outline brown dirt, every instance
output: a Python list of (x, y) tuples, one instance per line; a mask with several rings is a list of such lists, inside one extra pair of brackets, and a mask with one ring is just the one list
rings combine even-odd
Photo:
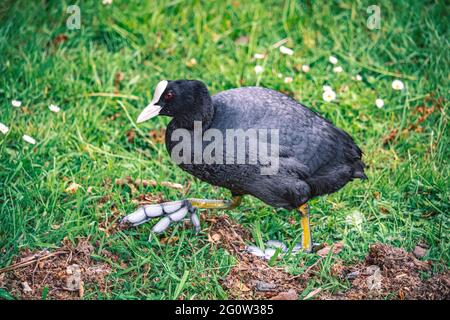
[(306, 282), (304, 280), (308, 275), (293, 276), (285, 272), (283, 268), (273, 267), (269, 266), (268, 263), (256, 257), (244, 252), (246, 246), (245, 241), (251, 240), (250, 233), (240, 225), (234, 222), (226, 215), (203, 218), (211, 224), (208, 233), (208, 240), (215, 245), (225, 249), (237, 257), (237, 264), (232, 268), (227, 276), (222, 281), (222, 286), (227, 290), (228, 294), (231, 299), (268, 299), (272, 298), (281, 299), (290, 299), (295, 295), (304, 290)]
[(428, 95), (423, 101), (423, 105), (417, 106), (414, 108), (408, 118), (409, 119), (413, 119), (414, 115), (418, 115), (415, 121), (411, 123), (404, 129), (399, 133), (398, 129), (392, 129), (388, 135), (384, 137), (383, 142), (384, 145), (388, 144), (392, 142), (396, 139), (399, 134), (403, 137), (408, 136), (411, 132), (415, 132), (419, 133), (423, 132), (423, 127), (420, 125), (424, 122), (435, 112), (440, 112), (443, 108), (445, 102), (442, 97), (436, 98), (432, 95)]
[[(106, 276), (110, 273), (111, 268), (108, 264), (92, 260), (90, 256), (94, 249), (87, 238), (79, 238), (76, 246), (65, 239), (60, 248), (51, 251), (45, 250), (32, 252), (28, 249), (24, 250), (11, 266), (0, 270), (0, 287), (4, 288), (11, 294), (19, 299), (34, 300), (39, 300), (46, 296), (46, 299), (70, 300), (83, 298), (85, 292), (91, 290), (95, 291), (106, 292), (107, 288), (107, 283)], [(113, 254), (104, 251), (105, 256), (109, 257)]]
[[(369, 252), (364, 262), (350, 266), (344, 266), (339, 262), (332, 266), (332, 270), (338, 278), (350, 280), (352, 286), (349, 290), (343, 293), (332, 295), (325, 293), (321, 295), (321, 299), (383, 299), (387, 298), (392, 299), (435, 300), (450, 299), (450, 271), (437, 274), (431, 274), (431, 262), (418, 260), (413, 254), (405, 251), (404, 249), (392, 247), (384, 244), (375, 244), (370, 247)], [(422, 280), (421, 273), (428, 276), (427, 280)]]
[[(450, 271), (438, 274), (431, 274), (432, 262), (419, 260), (411, 253), (407, 252), (403, 249), (381, 244), (375, 244), (369, 248), (369, 252), (364, 262), (346, 266), (339, 259), (334, 258), (336, 262), (331, 268), (331, 273), (342, 281), (349, 280), (352, 286), (345, 292), (332, 294), (318, 287), (309, 294), (307, 298), (320, 299), (341, 299), (346, 300), (369, 299), (450, 299)], [(272, 267), (264, 260), (244, 252), (246, 242), (253, 242), (250, 233), (240, 225), (233, 221), (226, 215), (214, 216), (209, 218), (203, 215), (202, 219), (210, 223), (208, 231), (208, 240), (215, 246), (224, 248), (237, 258), (237, 263), (223, 280), (222, 285), (231, 299), (280, 299), (285, 300), (296, 299), (306, 287), (308, 280), (312, 279), (317, 276), (323, 257), (307, 269), (306, 273), (296, 276), (289, 275), (283, 268)], [(427, 281), (422, 279), (421, 275), (428, 275)], [(334, 246), (329, 246), (327, 253), (332, 247), (334, 252)]]

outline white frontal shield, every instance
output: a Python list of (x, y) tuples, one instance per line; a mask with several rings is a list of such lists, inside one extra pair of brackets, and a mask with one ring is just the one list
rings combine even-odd
[(158, 83), (155, 90), (153, 98), (149, 105), (146, 107), (144, 109), (138, 117), (137, 119), (137, 123), (141, 123), (150, 119), (158, 115), (162, 107), (156, 104), (160, 99), (162, 95), (167, 87), (168, 83), (168, 81), (164, 80)]

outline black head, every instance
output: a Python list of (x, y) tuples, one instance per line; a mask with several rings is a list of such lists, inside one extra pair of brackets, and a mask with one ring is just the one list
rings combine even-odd
[(211, 117), (212, 107), (212, 102), (207, 87), (203, 82), (196, 80), (176, 80), (168, 81), (164, 80), (159, 82), (155, 90), (154, 96), (150, 104), (142, 111), (137, 120), (138, 123), (146, 121), (158, 115), (170, 116), (183, 123), (189, 123), (195, 121), (203, 121)]

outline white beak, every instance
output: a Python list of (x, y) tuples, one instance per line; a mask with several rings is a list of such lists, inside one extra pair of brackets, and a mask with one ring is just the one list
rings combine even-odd
[(137, 119), (137, 123), (141, 123), (150, 119), (158, 115), (162, 107), (156, 104), (160, 99), (162, 95), (167, 87), (168, 83), (168, 81), (164, 80), (160, 81), (156, 87), (153, 98), (149, 105), (146, 107), (144, 109), (140, 114)]

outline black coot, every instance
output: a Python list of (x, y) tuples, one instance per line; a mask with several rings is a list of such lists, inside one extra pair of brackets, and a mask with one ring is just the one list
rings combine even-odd
[[(303, 237), (302, 246), (307, 252), (312, 249), (307, 201), (318, 196), (335, 192), (355, 178), (365, 179), (364, 164), (361, 159), (362, 153), (349, 134), (338, 128), (318, 114), (286, 95), (276, 91), (260, 87), (245, 87), (223, 91), (211, 97), (204, 82), (196, 80), (178, 80), (174, 81), (161, 81), (157, 86), (152, 102), (141, 113), (137, 122), (143, 122), (157, 115), (164, 115), (173, 117), (166, 130), (166, 145), (168, 151), (183, 170), (210, 184), (229, 189), (234, 197), (232, 201), (192, 199), (143, 207), (125, 218), (126, 222), (136, 225), (155, 217), (164, 217), (152, 228), (156, 232), (162, 232), (174, 221), (182, 220), (189, 212), (194, 226), (199, 230), (199, 222), (194, 208), (230, 208), (236, 206), (243, 195), (251, 195), (274, 207), (289, 209), (298, 209), (302, 217)], [(239, 157), (239, 151), (245, 152), (245, 161)], [(262, 154), (277, 155), (272, 158), (263, 158)], [(217, 147), (211, 152), (212, 141)], [(185, 148), (180, 148), (183, 139)], [(256, 144), (259, 149), (252, 149)]]

